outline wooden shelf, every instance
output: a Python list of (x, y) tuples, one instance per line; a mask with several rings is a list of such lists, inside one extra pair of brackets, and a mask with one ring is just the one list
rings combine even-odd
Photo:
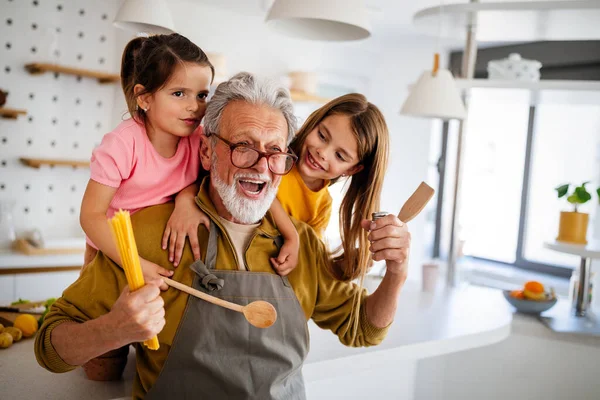
[(90, 162), (86, 161), (82, 161), (59, 159), (47, 159), (29, 158), (21, 157), (20, 160), (24, 165), (34, 168), (39, 168), (42, 166), (68, 166), (76, 168), (79, 167), (86, 168), (90, 166)]
[(84, 253), (86, 247), (76, 248), (40, 248), (33, 246), (30, 242), (25, 239), (18, 239), (13, 242), (12, 247), (16, 252), (27, 255), (42, 255), (69, 254), (77, 254)]
[[(432, 35), (438, 35), (441, 26), (442, 36), (460, 39), (464, 39), (466, 35), (466, 27), (474, 17), (477, 21), (477, 42), (541, 41), (546, 40), (600, 40), (600, 3), (596, 0), (581, 0), (543, 1), (494, 1), (447, 4), (424, 8), (417, 12), (412, 19), (415, 26)], [(507, 30), (507, 21), (510, 21), (510, 28)]]
[(0, 107), (0, 116), (5, 119), (16, 119), (20, 115), (25, 115), (28, 113), (24, 110)]
[[(519, 102), (526, 101), (531, 105), (555, 105), (562, 104), (571, 106), (574, 105), (596, 105), (600, 103), (600, 81), (547, 80), (542, 80), (535, 82), (529, 82), (506, 80), (473, 79), (471, 80), (457, 79), (456, 83), (459, 89), (463, 90), (472, 89), (489, 89), (488, 95), (490, 99), (502, 103), (507, 101), (512, 102)], [(528, 92), (527, 101), (524, 96), (511, 94), (506, 97), (506, 91), (515, 91)]]
[(55, 64), (45, 63), (32, 63), (24, 66), (31, 74), (41, 74), (47, 72), (53, 72), (93, 78), (97, 79), (101, 84), (119, 82), (120, 80), (120, 75), (107, 73), (98, 71), (68, 67)]
[(329, 102), (331, 99), (318, 96), (306, 93), (307, 92), (296, 91), (292, 90), (290, 92), (292, 100), (296, 102), (306, 102), (323, 104)]

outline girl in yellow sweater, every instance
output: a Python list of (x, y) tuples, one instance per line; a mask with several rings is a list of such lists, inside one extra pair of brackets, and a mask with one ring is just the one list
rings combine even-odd
[(284, 237), (284, 244), (277, 258), (270, 261), (280, 275), (287, 275), (297, 264), (298, 240), (296, 230), (287, 215), (307, 223), (322, 237), (331, 215), (332, 199), (328, 190), (329, 186), (339, 181), (349, 181), (340, 209), (339, 218), (342, 245), (334, 251), (333, 276), (340, 280), (352, 280), (361, 274), (361, 266), (369, 264), (369, 241), (360, 224), (362, 219), (370, 219), (371, 213), (379, 210), (381, 191), (388, 160), (389, 144), (388, 128), (381, 112), (362, 95), (354, 93), (336, 98), (312, 113), (300, 129), (290, 146), (298, 156), (298, 161), (292, 170), (282, 178), (277, 197), (271, 209), (278, 226)]

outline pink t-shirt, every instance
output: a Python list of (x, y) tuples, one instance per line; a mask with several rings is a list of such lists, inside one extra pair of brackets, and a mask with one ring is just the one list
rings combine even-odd
[(107, 211), (107, 217), (112, 217), (114, 213), (120, 209), (127, 210), (133, 213), (142, 208), (165, 203), (171, 201), (178, 192), (196, 181), (200, 167), (199, 152), (200, 136), (203, 132), (201, 125), (191, 136), (180, 139), (176, 152), (171, 158), (165, 158), (159, 154), (151, 143), (146, 133), (145, 127), (131, 119), (126, 119), (116, 129), (104, 136), (100, 145), (94, 149), (91, 159), (91, 179), (101, 184), (112, 187), (117, 189)]

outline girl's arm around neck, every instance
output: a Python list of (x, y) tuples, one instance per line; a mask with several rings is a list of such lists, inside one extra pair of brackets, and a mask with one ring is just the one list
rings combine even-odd
[(285, 276), (297, 265), (299, 249), (299, 236), (295, 226), (277, 198), (275, 198), (270, 208), (270, 210), (277, 225), (278, 229), (282, 234), (284, 239), (284, 245), (276, 259), (271, 258), (271, 262), (274, 268), (280, 275)]
[(121, 265), (121, 260), (115, 244), (114, 244), (108, 223), (106, 214), (110, 204), (118, 188), (115, 188), (104, 185), (90, 179), (83, 197), (80, 215), (80, 224), (86, 234), (96, 246), (118, 264)]

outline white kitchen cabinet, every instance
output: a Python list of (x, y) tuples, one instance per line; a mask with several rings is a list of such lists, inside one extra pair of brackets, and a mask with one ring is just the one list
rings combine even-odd
[(64, 289), (66, 288), (79, 277), (79, 271), (62, 271), (56, 272), (33, 273), (12, 275), (4, 275), (0, 276), (0, 304), (7, 304), (19, 298), (25, 299), (33, 301), (42, 300), (52, 297), (60, 297)]

